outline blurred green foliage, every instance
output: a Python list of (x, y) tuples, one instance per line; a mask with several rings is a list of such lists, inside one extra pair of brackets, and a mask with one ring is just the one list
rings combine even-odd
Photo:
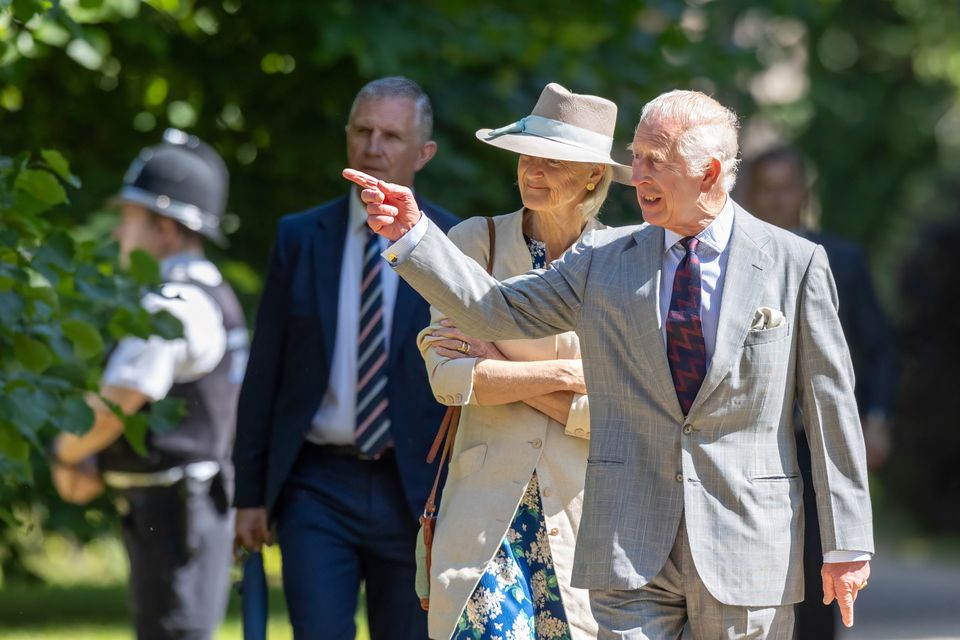
[[(604, 95), (619, 104), (618, 149), (627, 144), (644, 101), (671, 88), (695, 88), (713, 94), (743, 116), (745, 156), (776, 140), (793, 141), (816, 163), (824, 226), (868, 243), (886, 294), (900, 255), (912, 249), (913, 229), (924, 220), (956, 211), (956, 202), (942, 197), (941, 184), (960, 176), (960, 14), (954, 0), (653, 0), (595, 0), (589, 3), (422, 0), (394, 3), (381, 0), (309, 2), (298, 0), (0, 0), (0, 137), (3, 229), (0, 235), (0, 355), (4, 387), (0, 425), (3, 472), (27, 473), (27, 447), (44, 427), (79, 429), (89, 420), (78, 394), (95, 383), (104, 346), (122, 332), (143, 333), (148, 323), (129, 302), (137, 284), (117, 278), (105, 240), (70, 232), (102, 210), (138, 149), (156, 142), (167, 125), (185, 129), (216, 146), (231, 170), (232, 249), (216, 258), (251, 310), (278, 217), (342, 194), (346, 115), (355, 92), (371, 78), (400, 73), (420, 82), (433, 99), (439, 153), (418, 178), (418, 192), (464, 217), (516, 209), (515, 156), (475, 142), (475, 129), (506, 124), (529, 112), (544, 84), (557, 80), (576, 91)], [(614, 189), (606, 210), (609, 223), (635, 222), (640, 215), (630, 189)]]

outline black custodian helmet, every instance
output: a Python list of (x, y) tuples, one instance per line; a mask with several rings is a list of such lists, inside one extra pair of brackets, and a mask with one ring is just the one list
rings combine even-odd
[(143, 149), (130, 166), (124, 178), (122, 188), (114, 200), (140, 205), (155, 213), (175, 220), (189, 229), (206, 237), (220, 246), (227, 246), (227, 241), (220, 227), (225, 211), (229, 188), (229, 175), (224, 162), (216, 151), (197, 137), (176, 129), (168, 129), (164, 132), (163, 143)]

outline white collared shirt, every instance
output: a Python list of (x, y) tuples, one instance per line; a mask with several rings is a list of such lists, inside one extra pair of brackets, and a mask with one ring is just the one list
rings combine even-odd
[[(734, 225), (734, 214), (732, 201), (728, 196), (722, 210), (706, 228), (695, 236), (699, 241), (696, 252), (700, 259), (701, 321), (708, 367), (714, 353), (726, 267), (729, 253), (728, 248)], [(666, 348), (666, 331), (665, 320), (669, 311), (676, 269), (686, 253), (679, 241), (684, 237), (664, 228), (664, 243), (659, 292), (658, 321)]]
[[(316, 444), (350, 445), (355, 443), (354, 433), (356, 425), (357, 346), (359, 326), (360, 295), (363, 265), (363, 256), (368, 236), (367, 213), (355, 190), (351, 190), (349, 198), (349, 215), (341, 268), (336, 333), (329, 383), (307, 436), (308, 440)], [(385, 348), (389, 349), (391, 330), (399, 278), (392, 269), (381, 269)], [(382, 251), (388, 242), (381, 237), (379, 241)], [(334, 274), (317, 274), (318, 277), (332, 277)]]
[(165, 398), (174, 384), (194, 381), (212, 372), (223, 358), (227, 347), (227, 336), (219, 306), (204, 290), (193, 284), (177, 281), (186, 277), (212, 287), (222, 283), (222, 275), (215, 265), (198, 253), (187, 252), (170, 256), (159, 263), (163, 280), (171, 280), (163, 285), (158, 293), (148, 293), (141, 301), (141, 305), (152, 314), (164, 309), (179, 319), (183, 326), (183, 337), (170, 340), (154, 335), (146, 339), (128, 337), (121, 340), (109, 358), (102, 379), (102, 384), (138, 391), (154, 402)]

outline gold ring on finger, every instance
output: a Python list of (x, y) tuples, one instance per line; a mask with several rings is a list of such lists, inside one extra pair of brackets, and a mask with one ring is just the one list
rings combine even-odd
[(866, 588), (868, 585), (868, 581), (864, 580), (862, 583), (858, 588), (858, 590), (862, 590)]
[(461, 344), (457, 351), (459, 351), (464, 354), (469, 354), (470, 348), (470, 346), (468, 342), (461, 340)]

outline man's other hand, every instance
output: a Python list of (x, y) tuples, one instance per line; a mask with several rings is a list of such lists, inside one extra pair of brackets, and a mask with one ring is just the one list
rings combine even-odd
[(102, 493), (104, 489), (104, 485), (97, 471), (75, 466), (68, 466), (54, 462), (50, 465), (53, 483), (60, 497), (66, 502), (78, 505), (84, 505), (90, 502)]
[(268, 526), (267, 510), (261, 506), (255, 508), (240, 508), (236, 510), (235, 529), (235, 545), (240, 546), (250, 551), (259, 551), (264, 544), (270, 545), (274, 542)]
[(829, 605), (835, 598), (840, 608), (843, 624), (847, 627), (852, 627), (854, 623), (854, 603), (860, 590), (866, 587), (870, 572), (869, 561), (824, 563), (821, 572), (823, 582), (824, 604)]

